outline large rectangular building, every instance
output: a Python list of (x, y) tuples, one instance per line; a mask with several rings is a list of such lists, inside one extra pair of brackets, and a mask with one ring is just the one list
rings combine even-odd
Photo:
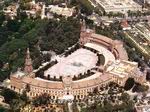
[(124, 13), (128, 12), (130, 10), (131, 11), (135, 11), (142, 10), (142, 6), (138, 4), (132, 0), (95, 0), (95, 2), (103, 8), (107, 13), (111, 12), (115, 12), (115, 13), (119, 12)]

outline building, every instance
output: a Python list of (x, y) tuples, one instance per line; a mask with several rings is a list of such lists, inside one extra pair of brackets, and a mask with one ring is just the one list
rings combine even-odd
[(121, 25), (124, 31), (125, 30), (131, 30), (131, 29), (130, 25), (129, 25), (127, 20), (123, 20), (121, 21)]
[(141, 24), (143, 23), (139, 24), (141, 23), (137, 24), (136, 23), (135, 28), (138, 30), (136, 31), (143, 35), (143, 37), (147, 42), (148, 43), (150, 44), (150, 25), (146, 24)]
[(150, 112), (150, 106), (148, 105), (139, 105), (141, 106), (136, 106), (135, 108), (135, 112)]
[(19, 6), (17, 5), (19, 4), (13, 4), (3, 9), (3, 11), (6, 17), (11, 19), (15, 19), (13, 18), (17, 17), (17, 10)]
[(116, 12), (126, 13), (130, 10), (131, 11), (135, 11), (142, 10), (142, 6), (141, 6), (135, 2), (133, 1), (135, 0), (96, 0), (94, 1), (98, 4), (96, 5), (100, 5), (105, 11), (105, 12), (109, 13), (110, 12), (118, 13)]
[(74, 11), (75, 11), (74, 8), (60, 7), (57, 5), (50, 5), (47, 7), (45, 7), (48, 11), (55, 14), (55, 13), (59, 15), (66, 16), (64, 17), (69, 17), (73, 15)]
[(145, 5), (145, 3), (150, 4), (150, 1), (148, 0), (134, 0), (141, 5)]
[(22, 11), (25, 12), (29, 18), (31, 18), (29, 17), (35, 18), (39, 16), (41, 16), (42, 9), (43, 5), (44, 4), (40, 2), (36, 3), (35, 2), (34, 0), (28, 3), (29, 7), (29, 9), (26, 9)]
[[(29, 55), (29, 49), (27, 50), (27, 54), (25, 62), (25, 68), (23, 72), (19, 70), (15, 73), (12, 73), (10, 77), (10, 88), (15, 91), (19, 93), (28, 88), (30, 88), (28, 92), (28, 97), (33, 98), (42, 94), (47, 93), (53, 99), (60, 99), (62, 100), (70, 98), (71, 100), (75, 99), (77, 100), (85, 98), (89, 93), (93, 92), (95, 88), (99, 89), (113, 81), (117, 83), (122, 86), (123, 86), (128, 78), (131, 77), (135, 78), (135, 80), (143, 84), (145, 81), (146, 74), (140, 71), (136, 62), (132, 62), (128, 61), (128, 57), (126, 52), (121, 41), (111, 39), (107, 37), (101, 35), (95, 34), (94, 30), (87, 29), (82, 25), (79, 43), (81, 48), (75, 50), (73, 53), (65, 57), (64, 56), (50, 67), (44, 67), (49, 69), (40, 68), (45, 72), (40, 72), (40, 69), (35, 71), (32, 70), (32, 63), (31, 59)], [(101, 60), (100, 56), (103, 56), (105, 60), (103, 64), (99, 63)], [(38, 71), (41, 75), (37, 75)]]

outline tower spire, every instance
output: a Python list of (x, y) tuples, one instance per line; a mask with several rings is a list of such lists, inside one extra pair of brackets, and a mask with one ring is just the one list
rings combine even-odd
[(28, 73), (28, 74), (32, 72), (33, 70), (31, 57), (30, 59), (30, 52), (28, 47), (27, 49), (25, 61), (25, 65), (24, 72)]
[(86, 23), (84, 19), (81, 21), (81, 31), (84, 31), (82, 32), (86, 31)]

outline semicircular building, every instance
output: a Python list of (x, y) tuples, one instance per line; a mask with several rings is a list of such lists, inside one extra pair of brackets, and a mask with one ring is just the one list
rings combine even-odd
[(29, 97), (33, 98), (40, 95), (45, 93), (49, 95), (53, 99), (63, 99), (70, 96), (77, 100), (82, 99), (88, 95), (89, 93), (93, 92), (95, 88), (99, 89), (104, 86), (111, 82), (115, 82), (122, 86), (124, 85), (126, 81), (129, 77), (133, 77), (137, 81), (144, 84), (146, 75), (145, 72), (141, 72), (138, 67), (138, 63), (128, 61), (128, 56), (123, 46), (123, 42), (117, 40), (113, 40), (109, 38), (95, 33), (93, 30), (87, 29), (82, 26), (81, 30), (79, 43), (75, 45), (55, 60), (47, 63), (41, 67), (37, 70), (32, 70), (32, 61), (31, 61), (29, 49), (27, 51), (27, 55), (25, 61), (25, 67), (24, 71), (17, 70), (17, 72), (11, 74), (10, 79), (10, 88), (18, 93), (22, 93), (27, 87), (29, 88), (28, 95)]

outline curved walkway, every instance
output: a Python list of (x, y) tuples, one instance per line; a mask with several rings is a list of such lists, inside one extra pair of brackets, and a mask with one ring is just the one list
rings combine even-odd
[(115, 59), (115, 56), (112, 54), (114, 53), (112, 53), (106, 48), (105, 47), (94, 43), (95, 44), (91, 43), (86, 43), (85, 46), (88, 47), (92, 48), (98, 51), (99, 51), (99, 53), (103, 54), (105, 58), (105, 64), (103, 65), (106, 65), (109, 61), (113, 61), (114, 63)]

